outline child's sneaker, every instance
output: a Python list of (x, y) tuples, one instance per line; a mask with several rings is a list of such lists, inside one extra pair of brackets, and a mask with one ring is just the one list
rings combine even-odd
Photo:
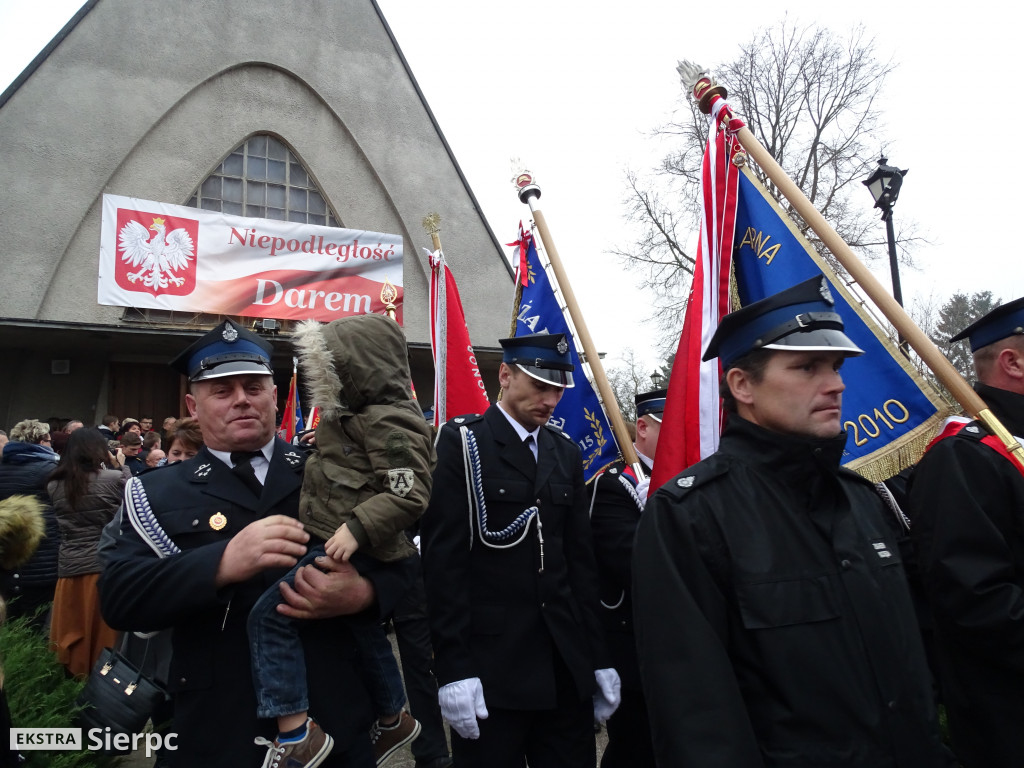
[(403, 710), (400, 714), (398, 719), (392, 726), (381, 726), (379, 718), (371, 728), (370, 735), (377, 766), (381, 766), (385, 763), (402, 747), (416, 738), (421, 730), (421, 724), (410, 715), (407, 711)]
[(333, 749), (333, 739), (323, 731), (312, 718), (307, 718), (305, 735), (300, 739), (281, 743), (277, 738), (273, 742), (261, 737), (256, 738), (255, 743), (260, 746), (268, 746), (268, 752), (261, 768), (313, 768), (320, 765)]

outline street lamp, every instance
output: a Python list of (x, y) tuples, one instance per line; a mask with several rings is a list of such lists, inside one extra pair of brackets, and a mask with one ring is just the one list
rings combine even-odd
[(887, 165), (887, 158), (883, 155), (878, 162), (878, 168), (862, 183), (867, 186), (875, 201), (875, 207), (882, 210), (882, 219), (886, 222), (888, 245), (894, 297), (898, 304), (903, 305), (897, 258), (894, 229), (892, 221), (892, 207), (898, 197), (904, 176), (908, 173), (909, 169), (901, 170), (895, 167)]

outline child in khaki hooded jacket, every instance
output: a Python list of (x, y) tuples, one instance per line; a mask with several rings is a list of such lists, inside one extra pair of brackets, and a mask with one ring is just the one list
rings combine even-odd
[[(307, 554), (282, 581), (293, 584), (296, 571), (324, 554), (345, 562), (357, 552), (387, 563), (408, 557), (416, 552), (403, 532), (420, 518), (430, 498), (431, 476), (436, 460), (430, 428), (413, 396), (404, 334), (395, 321), (376, 314), (339, 319), (324, 326), (316, 322), (302, 323), (294, 337), (301, 367), (321, 416), (316, 432), (316, 449), (306, 462), (298, 517), (308, 532), (326, 543), (311, 547)], [(311, 768), (323, 762), (334, 743), (307, 715), (306, 671), (299, 634), (300, 622), (277, 613), (280, 582), (268, 589), (251, 611), (248, 623), (259, 717), (277, 717), (279, 736), (274, 742), (260, 740), (268, 746), (266, 765), (286, 764), (286, 757)], [(378, 623), (368, 622), (352, 628), (366, 656), (373, 645), (387, 642)], [(404, 710), (404, 694), (399, 690), (398, 721), (391, 727), (378, 720), (375, 730), (404, 727), (413, 739), (420, 727)], [(386, 681), (389, 670), (380, 670), (374, 683)], [(383, 698), (395, 701), (394, 691), (383, 691)]]

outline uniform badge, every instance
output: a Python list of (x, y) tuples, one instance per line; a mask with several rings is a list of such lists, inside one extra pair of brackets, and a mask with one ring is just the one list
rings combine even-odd
[(407, 496), (413, 488), (415, 481), (415, 474), (411, 468), (396, 468), (388, 470), (388, 477), (392, 493), (403, 498)]
[(222, 337), (224, 341), (231, 343), (235, 341), (238, 337), (238, 333), (236, 329), (230, 324), (226, 324), (224, 329), (222, 332)]
[(822, 278), (819, 290), (820, 294), (825, 302), (834, 306), (835, 302), (825, 278)]
[(284, 458), (289, 465), (294, 467), (300, 464), (303, 458), (294, 450), (289, 450), (285, 455), (284, 453)]
[(618, 469), (614, 467), (613, 467), (608, 470), (608, 474), (614, 475), (618, 473)]
[(212, 466), (210, 463), (204, 463), (199, 466), (195, 471), (194, 476), (198, 478), (206, 477), (210, 473)]
[(556, 348), (560, 355), (564, 355), (568, 350), (568, 345), (564, 337), (557, 343)]
[(454, 422), (458, 424), (462, 424), (465, 420), (464, 418), (460, 416), (461, 417), (455, 417)]
[(223, 513), (217, 512), (209, 518), (209, 525), (212, 530), (219, 531), (225, 527), (227, 523), (227, 518)]
[(693, 486), (695, 480), (695, 476), (686, 476), (685, 477), (681, 477), (676, 480), (677, 486), (681, 488), (689, 488)]
[(968, 433), (976, 434), (980, 431), (978, 427), (974, 426), (969, 426), (965, 428), (965, 431), (970, 432)]

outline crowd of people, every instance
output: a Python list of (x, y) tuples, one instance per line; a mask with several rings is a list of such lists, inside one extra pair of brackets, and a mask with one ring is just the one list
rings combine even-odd
[[(268, 341), (227, 321), (198, 339), (171, 363), (187, 380), (190, 418), (165, 422), (162, 436), (148, 420), (107, 418), (95, 429), (73, 422), (57, 451), (51, 425), (28, 419), (13, 427), (0, 462), (0, 496), (29, 493), (43, 501), (49, 534), (28, 564), (2, 578), (9, 609), (41, 617), (51, 601), (50, 638), (69, 674), (84, 675), (117, 633), (159, 633), (158, 674), (174, 695), (167, 728), (178, 734), (177, 749), (159, 756), (171, 766), (379, 766), (409, 742), (418, 767), (594, 768), (596, 724), (608, 724), (601, 766), (733, 768), (1022, 768), (1024, 749), (1024, 467), (976, 421), (951, 419), (903, 484), (881, 487), (842, 467), (842, 362), (864, 352), (847, 336), (823, 277), (817, 277), (727, 315), (704, 354), (721, 362), (724, 427), (718, 451), (658, 488), (650, 488), (667, 391), (637, 393), (634, 446), (639, 462), (609, 466), (587, 487), (578, 445), (548, 421), (576, 374), (564, 335), (546, 333), (500, 340), (499, 399), (483, 413), (456, 416), (433, 436), (412, 394), (404, 334), (393, 321), (375, 315), (307, 325), (296, 334), (297, 352), (322, 416), (318, 430), (294, 445), (277, 438), (277, 396)], [(1012, 434), (1024, 434), (1024, 298), (998, 308), (962, 332), (974, 355), (979, 394)], [(398, 637), (403, 676), (381, 626), (390, 619)], [(945, 707), (949, 732), (940, 730), (937, 705)]]

